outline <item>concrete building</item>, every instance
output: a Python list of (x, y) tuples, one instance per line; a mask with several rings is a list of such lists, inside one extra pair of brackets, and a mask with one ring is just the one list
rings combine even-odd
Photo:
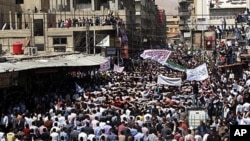
[(215, 25), (220, 26), (221, 29), (222, 27), (221, 28), (222, 23), (222, 19), (225, 18), (227, 24), (227, 28), (234, 26), (235, 26), (235, 19), (237, 15), (241, 14), (243, 15), (246, 9), (247, 8), (248, 8), (247, 4), (248, 3), (246, 2), (250, 0), (240, 0), (242, 1), (236, 0), (229, 1), (227, 0), (221, 0), (217, 2), (212, 2), (210, 3), (209, 12), (210, 17), (209, 18), (209, 23)]
[[(153, 0), (101, 0), (84, 0), (86, 1), (75, 0), (0, 0), (1, 13), (1, 24), (2, 30), (0, 34), (0, 42), (3, 52), (8, 53), (13, 53), (12, 44), (20, 41), (23, 45), (24, 53), (29, 54), (29, 47), (34, 47), (39, 52), (51, 53), (52, 52), (73, 52), (77, 51), (91, 53), (101, 52), (101, 47), (96, 47), (95, 45), (103, 40), (108, 34), (110, 38), (109, 47), (120, 47), (126, 46), (130, 48), (131, 51), (139, 47), (145, 47), (141, 44), (145, 43), (152, 44), (164, 44), (167, 35), (159, 29), (164, 29), (164, 11), (161, 11), (161, 18), (160, 18), (158, 9)], [(129, 42), (125, 45), (121, 41), (126, 37)], [(139, 10), (136, 3), (139, 2), (142, 7), (141, 11)], [(125, 30), (121, 34), (121, 27)], [(163, 22), (159, 24), (159, 19), (161, 19)], [(119, 25), (113, 22), (121, 23), (123, 24)]]
[(179, 32), (180, 34), (179, 27), (179, 16), (167, 16), (166, 23), (167, 30), (166, 35), (167, 33), (168, 40), (167, 42), (171, 43), (175, 42), (173, 41), (177, 39), (174, 38), (179, 38)]
[(137, 44), (141, 46), (141, 48), (154, 48), (159, 45), (164, 44), (165, 44), (166, 36), (166, 15), (164, 10), (158, 10), (158, 8), (154, 0), (135, 0), (135, 13), (136, 11), (135, 17), (135, 21), (136, 27), (135, 32), (135, 36), (139, 39)]
[(190, 38), (190, 31), (192, 27), (190, 27), (194, 25), (193, 22), (192, 12), (194, 11), (193, 0), (179, 0), (179, 9), (178, 9), (180, 21), (179, 19), (179, 30), (181, 31), (181, 35), (183, 39), (186, 38)]

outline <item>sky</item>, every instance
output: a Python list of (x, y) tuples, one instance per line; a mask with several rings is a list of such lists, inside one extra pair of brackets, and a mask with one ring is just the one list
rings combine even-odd
[(155, 0), (155, 3), (158, 5), (159, 9), (165, 9), (166, 16), (167, 15), (177, 15), (178, 13), (177, 9), (178, 5), (178, 0)]

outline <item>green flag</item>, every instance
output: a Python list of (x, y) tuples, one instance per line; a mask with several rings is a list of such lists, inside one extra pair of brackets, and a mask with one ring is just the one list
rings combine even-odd
[(175, 70), (185, 72), (187, 68), (185, 67), (170, 61), (166, 61), (166, 63), (162, 65), (165, 65), (170, 68)]

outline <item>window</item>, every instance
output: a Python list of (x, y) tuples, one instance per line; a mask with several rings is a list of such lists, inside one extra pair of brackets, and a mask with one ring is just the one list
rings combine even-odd
[(58, 44), (67, 44), (67, 38), (65, 37), (66, 38), (62, 38), (58, 37), (60, 38), (53, 38), (53, 45)]
[(43, 20), (44, 19), (35, 19), (34, 22), (34, 35), (37, 36), (43, 36), (44, 35)]
[(24, 4), (24, 0), (16, 0), (16, 4)]
[(169, 25), (175, 25), (175, 22), (173, 21), (167, 21), (166, 24)]

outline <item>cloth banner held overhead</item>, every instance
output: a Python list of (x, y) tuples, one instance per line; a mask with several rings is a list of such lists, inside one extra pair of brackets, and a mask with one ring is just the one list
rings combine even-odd
[(123, 72), (124, 68), (125, 67), (121, 67), (115, 64), (114, 65), (114, 72), (118, 72), (119, 73)]
[(181, 78), (170, 78), (165, 76), (159, 75), (157, 80), (157, 84), (162, 84), (172, 86), (181, 86), (182, 80)]
[(80, 93), (84, 92), (84, 89), (79, 85), (77, 84), (79, 83), (75, 82), (75, 88), (76, 92)]
[(110, 63), (110, 57), (105, 58), (108, 60), (104, 63), (100, 65), (100, 67), (99, 71), (101, 71), (101, 72), (109, 70), (111, 68)]
[(187, 80), (191, 81), (195, 80), (197, 81), (201, 81), (207, 79), (209, 77), (208, 74), (207, 67), (205, 63), (193, 69), (188, 69), (186, 70)]
[(171, 51), (167, 50), (154, 49), (150, 49), (148, 50), (144, 50), (144, 52), (139, 56), (142, 57), (144, 59), (149, 59), (154, 60), (162, 64), (164, 64), (167, 60), (169, 57), (171, 53)]

